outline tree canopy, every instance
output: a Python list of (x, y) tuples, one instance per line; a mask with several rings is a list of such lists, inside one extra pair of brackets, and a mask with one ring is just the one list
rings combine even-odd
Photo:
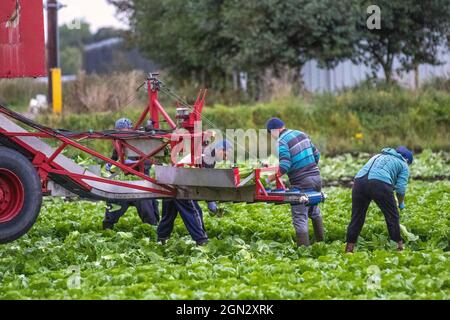
[(450, 0), (405, 0), (401, 1), (379, 0), (381, 29), (369, 29), (366, 22), (370, 16), (366, 9), (373, 3), (365, 0), (196, 0), (107, 0), (117, 6), (118, 12), (127, 17), (131, 27), (131, 38), (140, 48), (143, 53), (180, 79), (188, 79), (194, 75), (207, 84), (218, 81), (239, 70), (259, 76), (269, 69), (277, 71), (287, 67), (299, 70), (308, 59), (316, 59), (320, 65), (330, 67), (343, 60), (349, 59), (366, 63), (374, 72), (381, 68), (388, 82), (392, 79), (394, 57), (400, 61), (402, 70), (410, 70), (421, 63), (438, 64), (438, 49), (448, 44), (450, 13)]

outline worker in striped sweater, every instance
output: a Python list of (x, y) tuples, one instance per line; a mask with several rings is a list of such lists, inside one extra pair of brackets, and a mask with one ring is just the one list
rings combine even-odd
[[(314, 145), (307, 134), (297, 130), (292, 130), (285, 128), (284, 122), (278, 118), (272, 118), (267, 121), (267, 129), (271, 136), (278, 141), (279, 165), (279, 171), (268, 178), (269, 183), (275, 180), (277, 175), (280, 176), (287, 174), (292, 188), (296, 188), (302, 190), (310, 190), (321, 191), (322, 183), (318, 164), (320, 157), (320, 152)], [(308, 217), (312, 219), (315, 241), (324, 241), (324, 232), (322, 216), (318, 206), (308, 206), (301, 204), (291, 205), (293, 223), (296, 233), (298, 246), (309, 246)]]

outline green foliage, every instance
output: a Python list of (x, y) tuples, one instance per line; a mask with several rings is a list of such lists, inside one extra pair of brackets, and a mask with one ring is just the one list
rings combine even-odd
[[(366, 0), (357, 0), (356, 2), (359, 7), (360, 16), (357, 29), (359, 33), (357, 47), (359, 60), (370, 66), (374, 73), (381, 67), (384, 73), (387, 82), (391, 82), (394, 71), (412, 70), (419, 64), (427, 63), (435, 65), (439, 64), (438, 55), (439, 48), (448, 44), (446, 36), (450, 29), (450, 3), (446, 0), (419, 1), (411, 0), (396, 1), (382, 0), (375, 3), (381, 10), (381, 24), (380, 29), (368, 30), (367, 25), (367, 17), (366, 8), (374, 3)], [(393, 65), (395, 58), (399, 59), (401, 66), (398, 70), (394, 70)]]
[(422, 86), (425, 89), (433, 89), (446, 92), (450, 92), (450, 78), (448, 77), (435, 77), (425, 82)]
[(133, 40), (139, 45), (143, 52), (184, 81), (195, 75), (202, 78), (201, 83), (216, 84), (230, 79), (231, 71), (246, 71), (259, 87), (267, 69), (274, 69), (277, 75), (285, 67), (300, 68), (307, 59), (316, 59), (322, 65), (330, 66), (344, 59), (363, 62), (370, 66), (374, 74), (381, 66), (389, 83), (392, 79), (394, 58), (399, 59), (402, 70), (412, 70), (420, 63), (438, 64), (438, 47), (448, 45), (447, 36), (449, 32), (450, 11), (448, 0), (416, 1), (412, 0), (398, 1), (381, 0), (376, 3), (381, 9), (381, 29), (370, 30), (367, 26), (368, 15), (367, 8), (374, 3), (367, 0), (249, 0), (245, 1), (229, 0), (171, 0), (162, 2), (153, 0), (108, 0), (128, 17), (133, 31)]
[(61, 48), (70, 47), (82, 48), (85, 44), (89, 42), (92, 36), (90, 28), (90, 24), (83, 20), (80, 20), (80, 28), (74, 28), (67, 24), (59, 27), (59, 34), (60, 44)]
[(223, 51), (231, 49), (231, 45), (220, 36), (221, 24), (218, 18), (222, 1), (183, 1), (177, 0), (163, 1), (134, 0), (131, 21), (135, 31), (134, 37), (143, 52), (150, 58), (166, 69), (177, 75), (178, 79), (187, 79), (193, 72), (199, 77), (203, 77), (203, 83), (211, 84), (211, 76), (221, 74), (227, 68), (221, 65), (220, 57), (223, 56)]
[[(395, 87), (385, 88), (362, 87), (343, 92), (338, 95), (318, 94), (308, 98), (290, 96), (264, 103), (231, 107), (221, 105), (205, 106), (203, 114), (204, 128), (233, 129), (264, 129), (266, 120), (274, 116), (281, 117), (289, 128), (302, 130), (310, 135), (323, 154), (332, 155), (350, 152), (377, 152), (386, 146), (406, 145), (418, 152), (424, 149), (441, 150), (450, 150), (450, 96), (447, 92), (428, 89), (417, 95), (408, 90)], [(48, 116), (41, 117), (40, 121), (53, 127), (76, 130), (99, 129), (110, 129), (113, 125), (114, 120), (124, 116), (136, 120), (142, 111), (142, 106), (123, 110), (115, 113), (67, 114), (63, 118)], [(169, 107), (169, 113), (173, 115), (174, 109)]]
[(37, 94), (47, 94), (47, 87), (46, 83), (41, 82), (31, 79), (0, 79), (0, 102), (8, 106), (12, 106), (16, 110), (22, 111), (26, 110), (29, 104), (30, 99), (36, 97)]
[(81, 50), (79, 49), (80, 48), (67, 46), (68, 47), (63, 47), (60, 53), (61, 65), (61, 69), (62, 69), (64, 74), (68, 74), (72, 75), (78, 73), (82, 68), (82, 61), (83, 59)]
[(83, 20), (81, 20), (79, 28), (73, 28), (69, 23), (59, 27), (59, 35), (61, 52), (60, 53), (61, 67), (64, 74), (76, 74), (82, 69), (83, 51), (84, 46), (87, 44), (99, 41), (106, 39), (123, 35), (123, 31), (108, 27), (101, 28), (94, 33), (91, 32), (90, 28), (90, 24)]
[(236, 49), (229, 58), (235, 66), (247, 71), (258, 71), (271, 67), (276, 69), (285, 66), (298, 68), (310, 58), (316, 59), (322, 64), (331, 65), (343, 58), (349, 58), (353, 52), (353, 45), (356, 40), (355, 26), (357, 13), (350, 1), (340, 1), (324, 0), (320, 1), (298, 0), (279, 1), (275, 0), (265, 0), (261, 1), (225, 1), (223, 12), (224, 33), (235, 44)]
[[(347, 180), (351, 180), (370, 158), (373, 155), (365, 153), (360, 153), (356, 155), (350, 154), (344, 154), (333, 157), (322, 157), (319, 162), (322, 177), (327, 181)], [(432, 152), (428, 149), (420, 153), (415, 155), (413, 164), (410, 168), (410, 177), (413, 179), (432, 179), (439, 178), (448, 179), (450, 171), (450, 153), (446, 152)]]
[(309, 248), (295, 248), (289, 206), (234, 204), (225, 205), (227, 213), (221, 218), (205, 216), (205, 222), (211, 241), (206, 247), (197, 247), (190, 238), (180, 219), (177, 219), (173, 236), (166, 246), (157, 245), (155, 228), (141, 223), (135, 210), (131, 210), (120, 220), (115, 231), (101, 231), (101, 221), (104, 211), (104, 203), (69, 202), (53, 199), (46, 200), (38, 222), (29, 233), (17, 241), (3, 246), (0, 252), (0, 299), (286, 299), (450, 299), (450, 275), (448, 231), (450, 226), (449, 182), (427, 183), (414, 182), (406, 201), (407, 207), (401, 214), (401, 222), (411, 236), (407, 239), (406, 250), (399, 254), (389, 242), (384, 219), (376, 206), (371, 207), (355, 254), (343, 254), (346, 228), (350, 218), (351, 196), (349, 189), (335, 188), (326, 189), (329, 198), (322, 208), (326, 233), (326, 243), (315, 243)]

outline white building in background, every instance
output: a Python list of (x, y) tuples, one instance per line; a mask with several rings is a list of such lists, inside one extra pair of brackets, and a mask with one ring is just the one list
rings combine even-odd
[[(320, 68), (315, 60), (311, 60), (305, 64), (301, 71), (303, 81), (306, 89), (310, 91), (329, 91), (334, 92), (346, 88), (354, 86), (371, 76), (371, 69), (363, 64), (355, 64), (349, 61), (345, 61), (338, 64), (335, 68), (329, 69), (324, 69)], [(439, 60), (444, 63), (438, 66), (424, 65), (419, 65), (419, 83), (421, 84), (434, 77), (450, 77), (450, 50), (440, 51)], [(394, 77), (400, 84), (406, 87), (415, 88), (415, 72), (404, 73), (400, 77), (396, 74)], [(377, 78), (384, 78), (383, 70), (379, 70), (377, 74)], [(399, 61), (394, 61), (394, 69), (399, 68)]]

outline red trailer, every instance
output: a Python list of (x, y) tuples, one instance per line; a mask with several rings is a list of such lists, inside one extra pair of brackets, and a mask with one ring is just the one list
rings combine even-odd
[[(240, 181), (238, 168), (222, 169), (206, 169), (195, 161), (196, 148), (202, 148), (208, 136), (208, 132), (195, 132), (195, 124), (201, 121), (207, 91), (201, 90), (193, 106), (177, 100), (177, 116), (175, 122), (168, 114), (158, 99), (159, 92), (173, 95), (156, 74), (149, 74), (146, 83), (149, 101), (132, 131), (97, 131), (75, 132), (50, 128), (32, 121), (0, 104), (0, 244), (13, 241), (27, 232), (35, 222), (41, 209), (43, 196), (68, 196), (97, 201), (102, 200), (113, 201), (158, 198), (168, 198), (249, 203), (258, 202), (317, 204), (325, 199), (324, 193), (286, 189), (279, 178), (275, 190), (265, 189), (259, 179), (262, 171), (276, 171), (277, 167), (256, 169), (250, 178)], [(37, 20), (42, 20), (42, 4), (40, 0), (9, 0), (0, 2), (1, 12), (11, 12), (11, 16), (1, 17), (0, 38), (0, 77), (33, 77), (42, 74), (44, 66), (43, 49), (43, 27)], [(68, 148), (73, 148), (105, 163), (109, 163), (136, 180), (119, 180), (114, 177), (106, 177), (92, 169), (81, 166), (62, 153)], [(191, 142), (191, 168), (178, 168), (175, 162), (162, 160), (165, 152), (171, 154), (171, 159), (175, 158), (180, 143), (187, 139)], [(109, 140), (119, 155), (117, 162), (81, 143), (94, 139)], [(144, 162), (155, 164), (156, 178), (144, 174)], [(21, 41), (12, 42), (4, 34), (15, 34), (16, 31)], [(131, 156), (138, 159), (134, 164), (127, 164), (125, 160)], [(24, 48), (28, 48), (36, 56), (30, 57)], [(153, 125), (150, 129), (144, 125), (147, 119)], [(36, 17), (29, 15), (29, 7), (35, 11)], [(168, 129), (162, 129), (162, 123), (167, 123)], [(177, 129), (184, 129), (185, 133), (180, 135)], [(7, 57), (13, 51), (14, 60)], [(21, 62), (15, 64), (14, 59)], [(17, 14), (20, 18), (12, 17)]]

